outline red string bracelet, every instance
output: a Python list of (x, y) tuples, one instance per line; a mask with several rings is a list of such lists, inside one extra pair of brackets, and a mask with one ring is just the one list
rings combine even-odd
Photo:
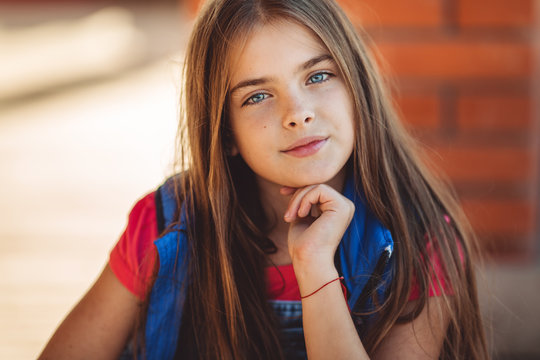
[[(338, 280), (342, 280), (345, 278), (342, 276), (337, 278), (336, 278), (326, 283), (316, 290), (309, 294), (304, 296), (301, 296), (301, 299), (304, 299), (313, 295), (319, 291), (326, 286)], [(342, 287), (343, 289), (343, 285), (342, 283)]]

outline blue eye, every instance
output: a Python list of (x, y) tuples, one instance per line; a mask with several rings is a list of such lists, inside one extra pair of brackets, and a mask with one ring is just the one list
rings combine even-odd
[(268, 98), (269, 95), (264, 93), (258, 93), (253, 95), (246, 100), (243, 105), (253, 105), (258, 103), (262, 101), (267, 98)]
[(308, 79), (308, 83), (320, 83), (325, 81), (328, 80), (328, 79), (330, 75), (329, 73), (321, 72), (323, 73), (318, 73), (313, 75)]

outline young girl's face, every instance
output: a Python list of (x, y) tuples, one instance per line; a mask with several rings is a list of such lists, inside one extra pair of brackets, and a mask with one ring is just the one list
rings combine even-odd
[(337, 177), (343, 178), (345, 170), (344, 166), (352, 153), (354, 141), (354, 116), (351, 96), (336, 64), (321, 41), (307, 28), (289, 21), (279, 21), (256, 27), (248, 39), (245, 47), (236, 49), (232, 54), (230, 102), (230, 116), (234, 139), (233, 153), (239, 153), (248, 165), (259, 178), (275, 184), (296, 187), (330, 182)]

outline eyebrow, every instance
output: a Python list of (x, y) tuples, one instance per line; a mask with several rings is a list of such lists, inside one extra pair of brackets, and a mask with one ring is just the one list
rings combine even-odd
[(321, 62), (329, 60), (330, 61), (334, 61), (333, 57), (331, 55), (327, 54), (322, 54), (307, 61), (299, 67), (299, 70), (306, 70), (312, 67)]
[[(250, 79), (242, 81), (235, 86), (229, 91), (230, 95), (242, 88), (251, 86), (255, 86), (263, 84), (268, 82), (272, 79), (267, 77), (261, 77), (263, 78)], [(299, 66), (297, 71), (307, 70), (308, 69), (323, 61), (334, 61), (333, 57), (328, 54), (323, 54), (310, 59)]]

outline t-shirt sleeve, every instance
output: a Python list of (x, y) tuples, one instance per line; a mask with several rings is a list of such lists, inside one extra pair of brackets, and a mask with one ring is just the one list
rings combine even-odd
[(158, 260), (156, 247), (153, 243), (158, 235), (156, 212), (155, 199), (156, 193), (152, 192), (141, 199), (136, 203), (129, 214), (128, 221), (126, 228), (116, 244), (110, 253), (109, 262), (110, 268), (124, 286), (139, 298), (144, 300), (151, 284), (154, 269)]

